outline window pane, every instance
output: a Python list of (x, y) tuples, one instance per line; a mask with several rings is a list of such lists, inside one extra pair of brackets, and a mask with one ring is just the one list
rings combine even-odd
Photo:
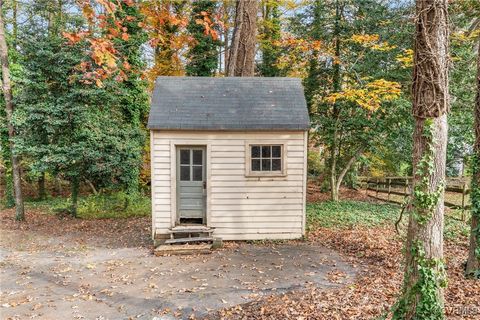
[(281, 171), (281, 159), (273, 159), (272, 162), (272, 171)]
[(265, 171), (271, 171), (271, 160), (269, 159), (262, 159), (262, 169), (260, 170)]
[(203, 160), (203, 151), (201, 150), (193, 150), (193, 164), (200, 165), (202, 164)]
[(271, 146), (262, 146), (262, 157), (266, 158), (271, 157)]
[(251, 165), (251, 170), (254, 171), (260, 171), (260, 160), (258, 159), (253, 159)]
[(190, 166), (186, 165), (188, 166), (180, 166), (180, 180), (183, 181), (190, 181)]
[(251, 149), (251, 157), (254, 158), (259, 158), (260, 156), (260, 146), (252, 146)]
[(280, 158), (281, 156), (281, 146), (277, 146), (279, 145), (275, 146), (272, 146), (272, 157), (276, 157)]
[(183, 164), (190, 164), (190, 150), (180, 150), (180, 163)]
[(202, 178), (202, 166), (193, 166), (193, 181), (200, 181), (204, 180)]

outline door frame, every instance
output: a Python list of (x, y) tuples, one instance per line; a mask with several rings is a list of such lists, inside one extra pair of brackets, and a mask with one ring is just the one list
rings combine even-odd
[(210, 158), (211, 150), (211, 143), (207, 140), (172, 140), (170, 143), (170, 176), (171, 186), (170, 190), (171, 212), (171, 227), (174, 227), (179, 224), (179, 217), (177, 213), (177, 172), (177, 147), (201, 147), (205, 149), (205, 176), (206, 188), (205, 211), (203, 225), (208, 226), (210, 220), (211, 194), (211, 156)]
[[(189, 145), (187, 146), (176, 146), (176, 170), (177, 168), (176, 177), (177, 186), (176, 189), (176, 204), (180, 203), (181, 189), (179, 185), (180, 179), (180, 174), (178, 170), (181, 165), (180, 160), (180, 154), (182, 150), (189, 150), (187, 151), (196, 150), (202, 150), (202, 181), (201, 179), (202, 187), (202, 218), (202, 225), (205, 225), (206, 217), (206, 185), (207, 180), (206, 173), (206, 146), (195, 146)], [(181, 223), (180, 219), (182, 218), (180, 215), (178, 206), (177, 204), (176, 217), (176, 225), (180, 225)], [(192, 170), (190, 173), (190, 178), (194, 177)], [(189, 168), (192, 168), (192, 163), (190, 163)], [(191, 155), (190, 151), (188, 155)], [(192, 158), (190, 160), (194, 160)]]

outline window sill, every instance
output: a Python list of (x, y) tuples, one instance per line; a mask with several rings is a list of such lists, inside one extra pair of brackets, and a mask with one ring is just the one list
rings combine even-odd
[(286, 177), (287, 175), (286, 173), (282, 172), (262, 172), (258, 173), (250, 172), (245, 174), (245, 177), (250, 178), (273, 178), (277, 177), (279, 178)]

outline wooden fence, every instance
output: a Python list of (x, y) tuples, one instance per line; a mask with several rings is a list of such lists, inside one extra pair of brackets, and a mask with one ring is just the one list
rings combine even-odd
[[(401, 204), (404, 202), (392, 199), (392, 195), (402, 196), (404, 199), (411, 194), (412, 185), (412, 177), (360, 177), (359, 181), (362, 188), (368, 196), (390, 202)], [(446, 198), (444, 202), (445, 206), (454, 209), (461, 209), (462, 211), (469, 209), (468, 198), (470, 191), (469, 187), (470, 183), (468, 178), (460, 177), (456, 177), (452, 178), (447, 178), (446, 193)], [(386, 199), (379, 197), (379, 194), (385, 194), (387, 195)], [(369, 194), (369, 190), (375, 192), (375, 195)], [(454, 202), (454, 201), (449, 198), (459, 200)]]

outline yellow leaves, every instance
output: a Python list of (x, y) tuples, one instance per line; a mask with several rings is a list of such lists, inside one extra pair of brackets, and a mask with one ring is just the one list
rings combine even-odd
[(399, 97), (401, 93), (400, 83), (388, 81), (383, 79), (379, 79), (368, 83), (361, 88), (349, 88), (337, 93), (333, 93), (326, 97), (324, 101), (331, 104), (334, 104), (338, 101), (346, 101), (355, 103), (364, 109), (370, 111), (375, 111), (379, 109), (382, 102), (391, 101)]
[(396, 48), (397, 47), (393, 45), (389, 45), (388, 42), (383, 41), (380, 41), (380, 36), (377, 34), (354, 34), (349, 40), (366, 48), (368, 48), (378, 51), (388, 51), (392, 50)]
[(409, 68), (413, 66), (413, 59), (414, 51), (411, 49), (407, 49), (403, 51), (403, 54), (399, 55), (396, 56), (396, 61), (402, 64), (402, 68)]
[(278, 58), (276, 65), (279, 69), (284, 69), (289, 70), (288, 76), (295, 77), (305, 77), (307, 74), (307, 66), (310, 58), (314, 52), (319, 52), (323, 50), (323, 43), (317, 40), (296, 38), (289, 34), (284, 34), (282, 39), (278, 41), (274, 41), (271, 45), (282, 49), (283, 54)]
[(458, 31), (451, 34), (451, 37), (452, 43), (456, 44), (456, 43), (460, 44), (470, 42), (474, 42), (480, 35), (480, 29), (475, 29), (470, 32), (465, 30)]
[(390, 45), (386, 42), (381, 42), (381, 43), (373, 45), (371, 48), (372, 50), (381, 51), (390, 51), (396, 48), (396, 46), (394, 45)]
[(372, 35), (364, 34), (355, 34), (354, 36), (353, 34), (350, 40), (354, 42), (362, 45), (369, 46), (375, 43), (379, 40), (379, 35), (377, 34), (370, 34)]

